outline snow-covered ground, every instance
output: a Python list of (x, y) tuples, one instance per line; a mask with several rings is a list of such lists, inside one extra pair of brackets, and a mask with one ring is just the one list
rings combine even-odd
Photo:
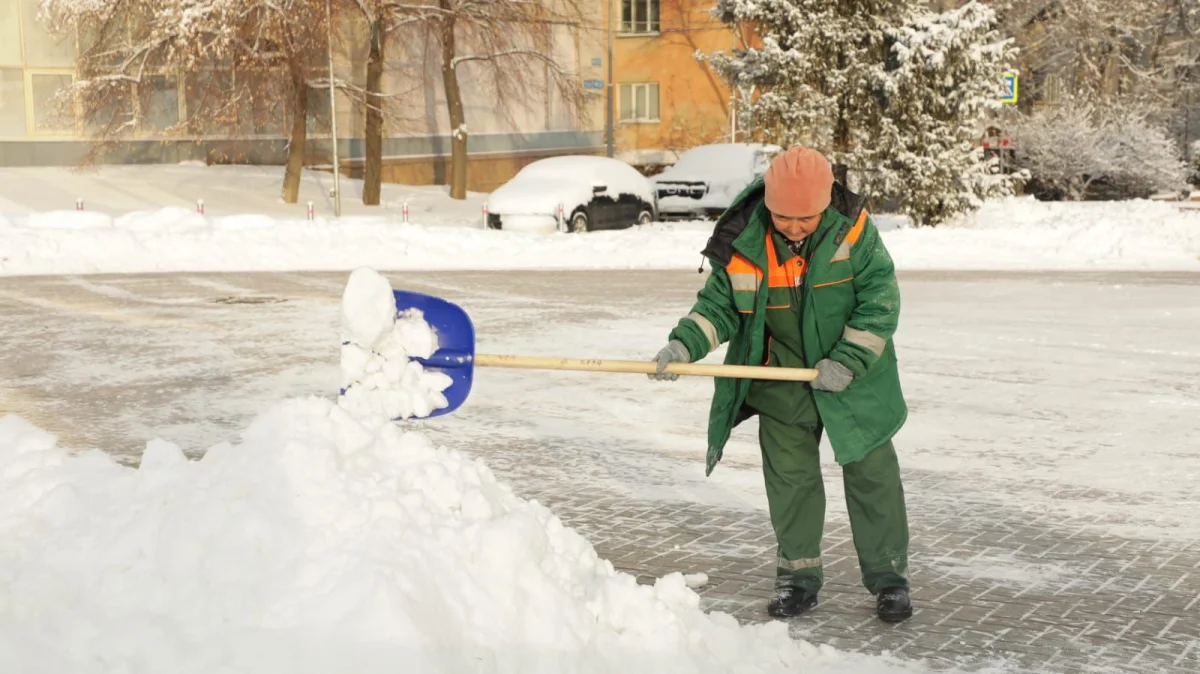
[[(335, 177), (328, 171), (304, 170), (298, 203), (288, 205), (281, 200), (283, 168), (274, 166), (206, 166), (195, 161), (174, 165), (109, 165), (90, 168), (28, 167), (0, 167), (0, 216), (33, 212), (74, 211), (80, 198), (86, 211), (118, 216), (130, 213), (177, 209), (194, 212), (201, 200), (206, 214), (215, 217), (255, 214), (281, 220), (306, 220), (307, 202), (312, 201), (315, 217), (333, 217), (335, 201), (331, 195)], [(424, 223), (482, 227), (483, 194), (469, 192), (465, 200), (451, 200), (445, 186), (382, 185), (381, 206), (371, 207), (362, 205), (362, 181), (341, 178), (343, 217), (367, 216), (401, 222), (404, 204), (408, 204), (411, 220)]]
[[(371, 209), (353, 203), (360, 184), (350, 180), (345, 215), (339, 220), (329, 219), (327, 207), (308, 222), (303, 205), (283, 205), (278, 198), (280, 174), (278, 168), (169, 166), (165, 167), (106, 167), (97, 174), (78, 175), (62, 169), (1, 169), (0, 183), (0, 275), (160, 271), (349, 270), (363, 265), (390, 270), (476, 269), (683, 269), (696, 267), (712, 224), (704, 222), (660, 223), (623, 230), (574, 235), (483, 230), (481, 210), (486, 195), (473, 195), (464, 202), (449, 199), (442, 188), (385, 186), (385, 206)], [(1025, 198), (995, 201), (965, 220), (934, 229), (910, 229), (903, 218), (882, 213), (877, 219), (899, 269), (1054, 270), (1200, 270), (1200, 211), (1162, 202), (1044, 203)], [(308, 172), (304, 180), (310, 196), (328, 186), (330, 175)], [(74, 212), (75, 194), (85, 194), (85, 211)], [(404, 224), (400, 202), (409, 201), (410, 221)], [(196, 214), (195, 197), (205, 198), (205, 214)]]

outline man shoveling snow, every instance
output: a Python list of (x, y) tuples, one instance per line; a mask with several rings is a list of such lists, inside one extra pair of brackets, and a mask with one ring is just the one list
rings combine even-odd
[(827, 159), (807, 148), (793, 148), (775, 158), (764, 178), (750, 185), (721, 218), (704, 253), (714, 268), (689, 316), (681, 320), (656, 358), (659, 373), (650, 377), (671, 380), (678, 376), (664, 371), (669, 363), (692, 363), (729, 341), (726, 364), (818, 369), (819, 374), (813, 383), (718, 378), (709, 423), (708, 473), (712, 472), (735, 425), (757, 414), (770, 517), (778, 542), (776, 596), (767, 604), (770, 615), (795, 616), (814, 607), (823, 581), (821, 542), (825, 503), (818, 449), (822, 432), (827, 429), (836, 459), (842, 465), (849, 516), (865, 587), (877, 598), (877, 615), (892, 623), (910, 617), (907, 516), (896, 453), (891, 440), (907, 418), (892, 337), (898, 322), (900, 299), (892, 261), (860, 198), (835, 182)]

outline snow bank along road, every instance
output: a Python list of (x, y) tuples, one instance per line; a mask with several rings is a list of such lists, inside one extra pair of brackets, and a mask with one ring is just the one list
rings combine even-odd
[[(817, 612), (794, 623), (794, 634), (850, 651), (883, 652), (963, 665), (1001, 660), (1007, 671), (1195, 672), (1200, 666), (1200, 582), (1200, 454), (1196, 449), (1200, 411), (1200, 349), (1189, 336), (1200, 334), (1200, 274), (977, 274), (911, 273), (900, 276), (905, 306), (897, 341), (912, 418), (898, 441), (912, 516), (915, 618), (895, 628), (877, 623), (858, 581), (837, 468), (825, 451), (829, 511), (825, 550), (829, 583)], [(196, 455), (240, 430), (262, 407), (287, 396), (332, 395), (338, 382), (337, 308), (347, 275), (291, 273), (3, 278), (0, 287), (6, 337), (0, 350), (0, 410), (20, 413), (74, 447), (106, 447), (135, 462), (148, 440), (161, 435)], [(703, 479), (703, 432), (711, 383), (700, 378), (659, 385), (640, 376), (481, 370), (469, 404), (452, 415), (421, 424), (433, 439), (481, 457), (520, 495), (549, 505), (621, 569), (652, 578), (673, 571), (708, 573), (705, 604), (751, 620), (765, 620), (773, 547), (763, 499), (753, 422), (739, 430), (714, 478)], [(389, 273), (392, 283), (458, 300), (476, 320), (480, 351), (647, 359), (691, 302), (702, 278), (693, 272)]]

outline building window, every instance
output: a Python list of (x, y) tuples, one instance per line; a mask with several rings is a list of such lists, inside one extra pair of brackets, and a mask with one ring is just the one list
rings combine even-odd
[(23, 71), (18, 69), (0, 69), (0, 137), (23, 137), (27, 136), (26, 117), (26, 105), (24, 75)]
[(138, 90), (141, 115), (141, 130), (159, 132), (165, 131), (179, 122), (179, 94), (176, 76), (171, 75), (150, 75), (144, 77), (138, 85)]
[(620, 88), (620, 122), (659, 122), (659, 85), (655, 83), (621, 83)]
[(205, 68), (189, 73), (185, 77), (185, 101), (189, 132), (194, 135), (232, 135), (236, 133), (239, 99), (231, 68)]
[(1045, 77), (1043, 85), (1043, 102), (1048, 105), (1059, 105), (1061, 102), (1062, 88), (1062, 83), (1059, 76), (1052, 74)]
[(18, 8), (17, 2), (6, 0), (0, 3), (0, 66), (14, 66), (19, 67), (23, 65), (21, 45), (21, 35)]
[(234, 87), (237, 98), (236, 118), (238, 134), (250, 136), (276, 136), (286, 133), (290, 128), (285, 118), (284, 101), (290, 99), (291, 93), (280, 85), (284, 75), (278, 71), (273, 73), (248, 70), (241, 70), (235, 74)]
[(621, 21), (621, 32), (629, 34), (650, 33), (656, 33), (660, 31), (659, 10), (660, 0), (622, 0)]
[(70, 88), (74, 79), (73, 75), (68, 73), (46, 73), (34, 72), (29, 74), (30, 92), (32, 107), (33, 133), (45, 135), (73, 135), (75, 131), (74, 106), (70, 103), (64, 103), (55, 99), (59, 92)]
[(36, 0), (21, 0), (21, 7), (26, 67), (57, 68), (75, 67), (76, 47), (74, 35), (51, 34), (37, 19), (40, 9), (40, 3)]
[(307, 115), (306, 126), (308, 134), (318, 136), (326, 136), (330, 134), (330, 93), (328, 87), (309, 87), (307, 94)]
[(83, 120), (83, 126), (88, 134), (112, 134), (127, 135), (134, 124), (134, 88), (131, 82), (114, 82), (99, 105), (93, 107), (89, 105)]

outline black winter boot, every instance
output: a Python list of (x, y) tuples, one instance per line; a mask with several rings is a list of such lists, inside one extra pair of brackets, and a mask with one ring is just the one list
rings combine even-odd
[(791, 617), (801, 614), (817, 605), (817, 594), (812, 594), (801, 588), (791, 587), (776, 588), (776, 596), (768, 603), (767, 610), (770, 615), (776, 617)]
[(889, 588), (881, 591), (877, 597), (877, 614), (880, 619), (887, 622), (898, 623), (912, 616), (912, 607), (908, 591), (904, 588)]

